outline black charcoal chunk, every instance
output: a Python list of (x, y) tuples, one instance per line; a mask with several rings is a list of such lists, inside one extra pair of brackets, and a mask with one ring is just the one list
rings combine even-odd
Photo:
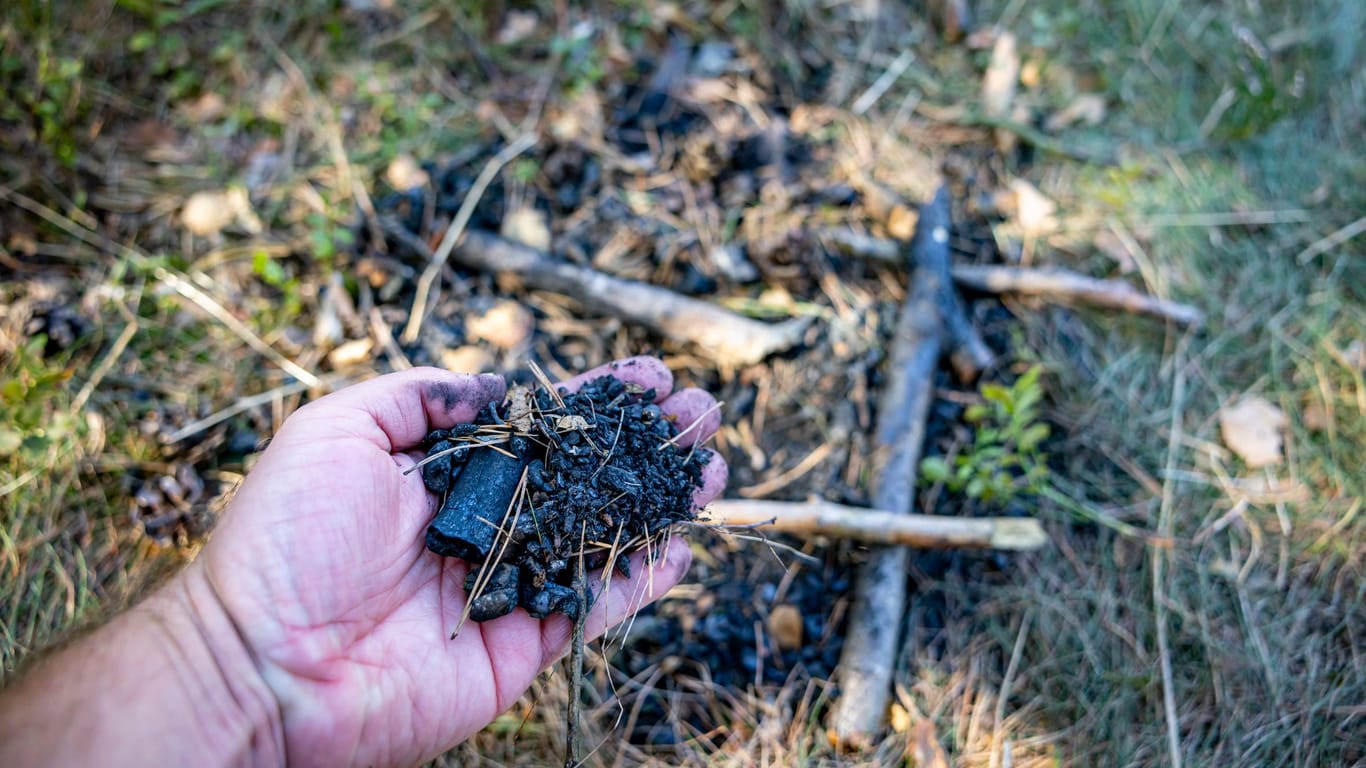
[(542, 619), (554, 613), (561, 613), (573, 620), (578, 619), (578, 597), (573, 589), (553, 582), (548, 582), (542, 587), (538, 588), (528, 585), (523, 586), (521, 592), (521, 605), (533, 618)]
[[(488, 621), (508, 614), (517, 607), (520, 595), (519, 586), (520, 572), (516, 565), (504, 563), (494, 567), (488, 581), (477, 597), (471, 599), (469, 607), (469, 619), (479, 622)], [(466, 576), (465, 587), (467, 594), (472, 594), (485, 568), (475, 568)]]
[(426, 544), (428, 549), (442, 556), (459, 557), (473, 563), (482, 563), (491, 551), (497, 532), (520, 480), (525, 462), (522, 458), (509, 456), (493, 448), (474, 448), (458, 478), (452, 485), (442, 508), (427, 529)]

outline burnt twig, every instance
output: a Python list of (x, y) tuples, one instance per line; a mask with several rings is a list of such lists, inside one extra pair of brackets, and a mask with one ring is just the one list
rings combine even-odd
[[(947, 234), (951, 218), (948, 194), (935, 196), (922, 211), (917, 211), (893, 191), (868, 179), (855, 179), (855, 186), (859, 189), (869, 213), (881, 222), (898, 240), (893, 242), (872, 241), (878, 245), (887, 245), (878, 254), (899, 262), (905, 260), (904, 240), (919, 231), (919, 216), (930, 216), (943, 223)], [(995, 364), (995, 356), (968, 319), (962, 300), (949, 284), (949, 259), (934, 263), (946, 288), (939, 294), (940, 312), (946, 332), (950, 362), (956, 377), (964, 383), (970, 383)], [(872, 239), (854, 235), (855, 241)]]
[[(933, 396), (934, 373), (944, 346), (943, 294), (953, 288), (948, 282), (949, 234), (948, 190), (942, 187), (921, 212), (910, 247), (913, 264), (909, 290), (894, 334), (888, 381), (881, 394), (875, 452), (873, 456), (874, 483), (873, 502), (877, 509), (903, 514), (911, 509), (925, 434), (926, 418)], [(839, 663), (841, 694), (831, 718), (832, 737), (841, 745), (866, 746), (882, 724), (887, 708), (905, 598), (908, 550), (901, 546), (874, 551), (859, 573), (847, 638)]]

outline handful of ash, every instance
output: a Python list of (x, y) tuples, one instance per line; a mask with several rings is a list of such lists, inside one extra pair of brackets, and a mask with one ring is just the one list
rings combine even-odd
[(630, 577), (626, 553), (637, 548), (657, 549), (675, 523), (696, 520), (693, 496), (711, 453), (678, 447), (676, 437), (690, 425), (678, 425), (653, 402), (656, 393), (605, 375), (570, 393), (545, 385), (534, 389), (514, 385), (502, 404), (488, 406), (474, 423), (432, 431), (424, 441), (426, 456), (419, 465), (427, 488), (443, 497), (442, 507), (426, 531), (426, 547), (439, 555), (464, 559), (473, 565), (464, 585), (469, 596), (466, 618), (481, 622), (504, 616), (520, 606), (537, 619), (559, 612), (576, 621), (593, 600), (582, 573), (606, 567)]

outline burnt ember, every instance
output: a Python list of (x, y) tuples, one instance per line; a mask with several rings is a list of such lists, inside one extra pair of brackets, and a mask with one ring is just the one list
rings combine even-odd
[[(626, 552), (660, 539), (673, 524), (696, 519), (693, 497), (711, 453), (678, 447), (676, 437), (691, 425), (677, 424), (653, 402), (655, 394), (605, 375), (572, 392), (514, 387), (502, 405), (488, 407), (474, 423), (434, 431), (426, 437), (422, 477), (430, 491), (443, 495), (443, 505), (425, 534), (427, 548), (440, 555), (465, 559), (474, 566), (466, 579), (470, 620), (485, 621), (504, 616), (520, 606), (536, 619), (558, 612), (577, 620), (581, 594), (575, 580), (581, 557), (584, 572), (611, 565), (629, 577)], [(583, 605), (591, 604), (591, 595), (583, 584)]]

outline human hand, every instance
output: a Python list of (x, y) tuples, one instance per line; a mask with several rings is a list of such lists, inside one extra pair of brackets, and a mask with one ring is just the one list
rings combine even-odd
[[(490, 622), (466, 624), (457, 638), (448, 640), (464, 609), (467, 563), (426, 552), (423, 533), (441, 502), (425, 489), (419, 472), (403, 474), (421, 455), (415, 448), (430, 430), (472, 420), (481, 408), (504, 395), (503, 379), (420, 369), (378, 378), (321, 398), (290, 417), (235, 496), (207, 546), (185, 577), (205, 582), (230, 618), (258, 672), (279, 703), (279, 731), (290, 764), (411, 764), (433, 757), (473, 734), (512, 704), (540, 671), (564, 654), (572, 629), (564, 615), (535, 620), (520, 610)], [(631, 579), (614, 578), (589, 615), (587, 633), (593, 638), (672, 587), (685, 573), (690, 557), (685, 543), (677, 541), (652, 566), (633, 554)], [(644, 357), (615, 362), (564, 383), (571, 389), (606, 373), (658, 392), (661, 408), (686, 426), (701, 418), (702, 424), (679, 441), (685, 445), (712, 437), (721, 420), (710, 395), (692, 388), (672, 393), (672, 375), (657, 359)], [(724, 488), (727, 468), (719, 456), (712, 456), (695, 499), (701, 506)]]

